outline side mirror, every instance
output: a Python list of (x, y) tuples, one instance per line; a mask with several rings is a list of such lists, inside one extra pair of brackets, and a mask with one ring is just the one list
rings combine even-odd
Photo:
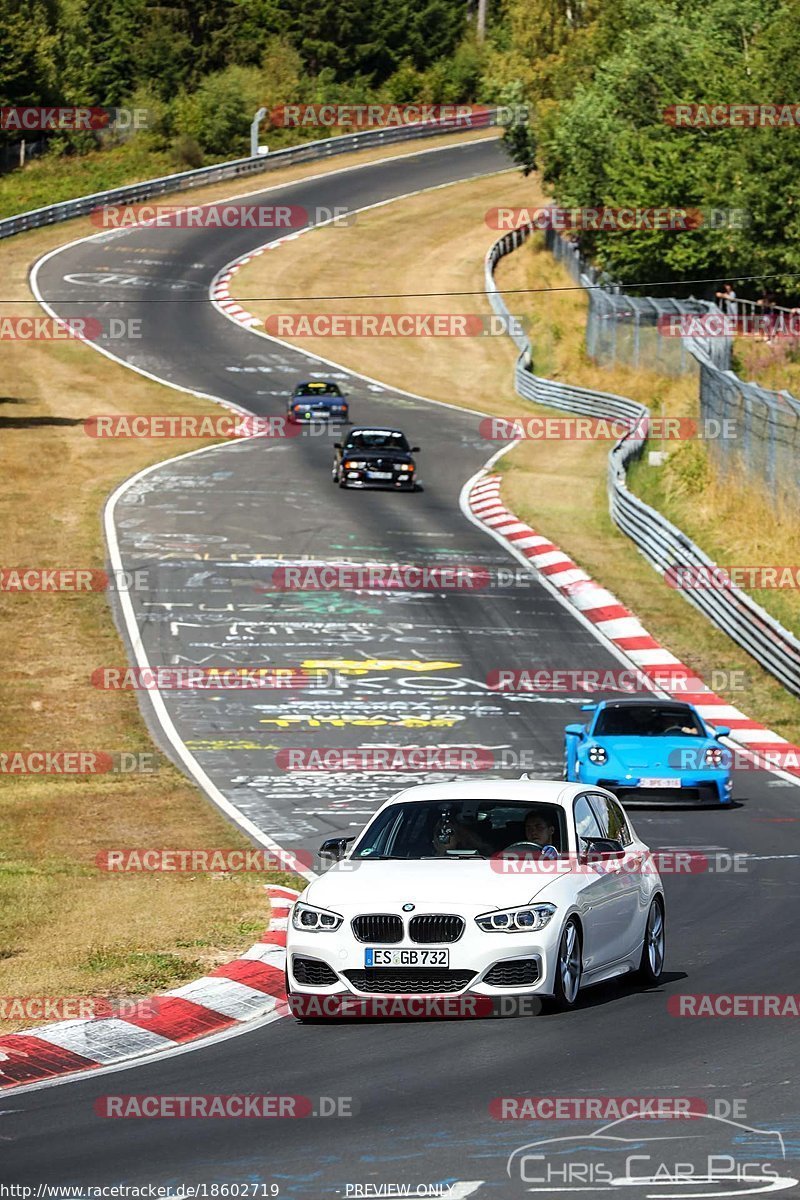
[(419, 453), (420, 451), (420, 447), (418, 446), (412, 446), (411, 449), (411, 453)]
[(570, 736), (582, 737), (584, 732), (584, 726), (579, 724), (570, 724), (565, 727), (565, 735)]
[(340, 442), (334, 442), (334, 448), (337, 449), (341, 450), (342, 448), (342, 443)]
[(355, 838), (338, 837), (326, 839), (319, 848), (319, 858), (333, 863), (340, 861), (345, 855), (349, 844), (355, 840)]
[(585, 846), (581, 857), (589, 861), (593, 859), (616, 859), (624, 856), (625, 850), (621, 842), (616, 839), (601, 837), (581, 838)]
[(731, 731), (730, 727), (724, 726), (715, 727), (715, 738), (719, 739), (730, 735)]

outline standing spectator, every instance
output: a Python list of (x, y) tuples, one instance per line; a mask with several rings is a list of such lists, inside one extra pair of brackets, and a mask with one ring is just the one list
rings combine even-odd
[(721, 290), (715, 293), (715, 297), (719, 306), (723, 313), (733, 316), (737, 316), (738, 308), (736, 301), (736, 294), (730, 282), (724, 284)]
[(771, 342), (777, 315), (776, 312), (776, 295), (770, 288), (765, 286), (764, 290), (757, 303), (761, 309), (764, 319), (764, 325), (765, 339), (767, 343)]

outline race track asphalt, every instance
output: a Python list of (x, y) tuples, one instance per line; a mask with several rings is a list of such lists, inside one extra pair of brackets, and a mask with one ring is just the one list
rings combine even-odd
[[(621, 664), (534, 576), (482, 591), (408, 594), (281, 592), (268, 589), (272, 569), (288, 560), (462, 564), (509, 571), (517, 564), (460, 513), (459, 492), (495, 448), (479, 436), (477, 415), (432, 405), (324, 366), (235, 325), (203, 301), (212, 277), (228, 262), (267, 240), (264, 230), (132, 230), (65, 248), (41, 265), (37, 284), (58, 313), (141, 318), (144, 337), (114, 344), (114, 354), (166, 381), (230, 401), (260, 415), (280, 413), (292, 383), (311, 374), (338, 376), (350, 394), (354, 422), (397, 425), (418, 445), (422, 489), (414, 494), (342, 492), (330, 480), (331, 439), (327, 436), (241, 442), (168, 463), (132, 487), (117, 504), (116, 523), (124, 565), (147, 571), (147, 589), (131, 596), (151, 664), (319, 666), (338, 673), (328, 687), (287, 691), (162, 693), (175, 727), (204, 770), (237, 809), (285, 847), (312, 852), (326, 834), (353, 832), (408, 776), (285, 772), (275, 758), (282, 748), (403, 745), (483, 746), (513, 778), (523, 762), (535, 776), (559, 776), (563, 725), (579, 716), (580, 695), (502, 695), (486, 687), (487, 672), (508, 666), (604, 670)], [(618, 982), (587, 991), (573, 1014), (486, 1020), (301, 1025), (286, 1020), (161, 1061), (4, 1098), (0, 1126), (0, 1179), (28, 1183), (277, 1184), (286, 1197), (357, 1196), (357, 1187), (481, 1180), (471, 1194), (509, 1198), (527, 1194), (519, 1175), (505, 1173), (508, 1154), (535, 1139), (590, 1133), (600, 1122), (497, 1121), (488, 1110), (497, 1096), (695, 1097), (762, 1130), (782, 1130), (789, 1156), (798, 1154), (798, 1106), (790, 1019), (680, 1019), (668, 1014), (667, 999), (677, 993), (791, 993), (797, 984), (798, 791), (770, 774), (749, 772), (736, 778), (736, 805), (729, 811), (650, 808), (632, 813), (638, 831), (652, 847), (692, 847), (746, 855), (745, 870), (667, 877), (668, 953), (664, 983), (649, 992)], [(505, 169), (498, 146), (482, 141), (286, 186), (267, 201), (357, 208), (415, 190)], [(106, 1094), (234, 1093), (300, 1094), (350, 1098), (354, 1115), (296, 1120), (112, 1120), (95, 1115), (94, 1100)], [(671, 1122), (675, 1161), (697, 1152), (696, 1123)], [(167, 746), (143, 695), (155, 737)], [(626, 1186), (619, 1195), (657, 1194)]]

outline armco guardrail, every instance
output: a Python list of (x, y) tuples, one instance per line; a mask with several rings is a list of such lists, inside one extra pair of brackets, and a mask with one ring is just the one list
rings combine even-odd
[(26, 231), (86, 215), (105, 205), (138, 202), (168, 193), (185, 191), (197, 186), (269, 171), (284, 165), (322, 159), (353, 151), (451, 132), (469, 132), (494, 124), (495, 110), (488, 110), (474, 118), (468, 125), (455, 119), (426, 122), (322, 139), (287, 148), (264, 156), (246, 158), (158, 178), (73, 199), (34, 210), (0, 221), (0, 239)]
[[(620, 439), (609, 453), (608, 490), (610, 512), (617, 526), (634, 541), (641, 552), (662, 575), (671, 568), (713, 570), (716, 564), (680, 530), (627, 489), (626, 466), (643, 452), (649, 409), (628, 398), (537, 377), (532, 371), (532, 350), (527, 338), (512, 327), (510, 312), (494, 280), (496, 263), (523, 243), (533, 230), (525, 228), (507, 234), (492, 245), (485, 259), (485, 287), (493, 310), (508, 321), (512, 336), (520, 352), (515, 371), (516, 390), (522, 397), (540, 404), (582, 414), (628, 420), (636, 431)], [(739, 587), (681, 589), (681, 594), (771, 673), (790, 691), (800, 696), (800, 641)]]

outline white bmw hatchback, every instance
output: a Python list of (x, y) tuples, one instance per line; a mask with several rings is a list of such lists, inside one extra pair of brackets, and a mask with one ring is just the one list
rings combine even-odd
[(309, 885), (292, 910), (287, 940), (287, 990), (290, 997), (457, 995), (547, 997), (563, 1008), (573, 1007), (582, 987), (628, 973), (651, 985), (659, 981), (664, 961), (664, 898), (662, 884), (646, 845), (638, 839), (618, 800), (603, 789), (572, 783), (531, 780), (476, 781), (413, 786), (386, 802), (356, 839), (329, 839), (320, 850), (321, 857), (336, 860), (332, 867)]

